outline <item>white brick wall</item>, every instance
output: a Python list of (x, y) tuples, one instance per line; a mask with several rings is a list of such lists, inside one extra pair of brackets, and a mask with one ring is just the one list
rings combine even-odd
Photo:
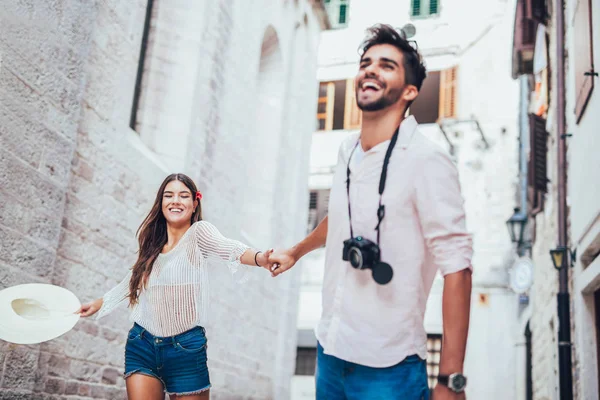
[[(0, 233), (0, 288), (31, 281), (53, 282), (73, 290), (83, 302), (97, 297), (118, 282), (135, 259), (136, 244), (134, 233), (147, 212), (159, 183), (175, 167), (193, 176), (204, 193), (204, 215), (230, 237), (240, 238), (244, 204), (255, 204), (261, 218), (252, 229), (252, 246), (280, 246), (298, 240), (304, 232), (306, 218), (305, 181), (316, 91), (316, 49), (320, 24), (309, 1), (261, 2), (232, 1), (157, 1), (155, 42), (151, 44), (138, 134), (128, 128), (146, 1), (81, 3), (73, 0), (52, 2), (30, 1), (3, 5), (0, 22), (0, 203)], [(299, 285), (294, 272), (274, 280), (257, 270), (247, 287), (235, 287), (224, 270), (214, 291), (211, 323), (207, 328), (213, 398), (287, 399), (295, 352), (295, 323)], [(80, 321), (72, 332), (42, 345), (26, 347), (0, 343), (0, 399), (38, 398), (124, 398), (122, 371), (124, 335), (129, 326), (126, 310), (119, 310), (98, 324), (90, 320)], [(273, 26), (279, 40), (281, 79), (276, 84), (266, 75), (262, 85), (282, 85), (282, 118), (257, 121), (258, 70), (263, 37), (268, 25)], [(276, 172), (270, 184), (262, 184), (260, 172), (268, 168)], [(258, 186), (269, 203), (257, 203), (251, 195)], [(262, 151), (271, 144), (274, 155)], [(301, 23), (294, 36), (295, 22)]]

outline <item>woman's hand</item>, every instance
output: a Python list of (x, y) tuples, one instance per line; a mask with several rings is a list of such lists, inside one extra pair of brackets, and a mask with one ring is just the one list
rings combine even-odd
[(269, 258), (273, 252), (275, 250), (271, 249), (270, 249), (264, 252), (260, 252), (256, 257), (257, 264), (261, 267), (266, 269), (270, 271), (271, 273), (272, 264), (273, 263), (269, 262)]
[(90, 302), (82, 305), (78, 311), (76, 311), (76, 314), (80, 314), (81, 317), (87, 317), (91, 316), (97, 312), (101, 308), (103, 303), (103, 300), (104, 299), (100, 298)]

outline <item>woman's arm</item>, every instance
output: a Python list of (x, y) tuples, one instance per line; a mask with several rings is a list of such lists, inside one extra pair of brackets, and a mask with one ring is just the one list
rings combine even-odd
[(82, 305), (80, 309), (77, 312), (83, 317), (89, 317), (100, 311), (96, 319), (99, 319), (109, 314), (121, 303), (128, 297), (129, 291), (129, 284), (132, 274), (131, 270), (120, 283), (104, 295), (103, 297)]

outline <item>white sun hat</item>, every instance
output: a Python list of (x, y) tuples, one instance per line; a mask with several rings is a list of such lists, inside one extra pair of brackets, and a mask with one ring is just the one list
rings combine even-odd
[(80, 318), (79, 314), (75, 314), (82, 304), (73, 293), (66, 289), (55, 285), (34, 283), (13, 286), (0, 291), (0, 339), (9, 342), (19, 344), (35, 344), (50, 340), (62, 335), (72, 329)]

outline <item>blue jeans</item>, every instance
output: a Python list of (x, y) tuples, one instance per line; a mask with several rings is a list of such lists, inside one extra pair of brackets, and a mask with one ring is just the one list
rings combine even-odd
[(429, 392), (426, 366), (426, 362), (416, 355), (411, 355), (398, 364), (385, 368), (375, 368), (349, 362), (324, 354), (322, 346), (318, 343), (317, 356), (316, 381), (316, 400), (422, 400), (429, 400)]
[(188, 395), (200, 393), (209, 389), (211, 385), (208, 373), (206, 347), (207, 341), (204, 328), (199, 326), (178, 335), (170, 337), (157, 337), (152, 335), (136, 323), (129, 332), (125, 349), (125, 378), (136, 373), (148, 375), (156, 378), (162, 382), (164, 390), (169, 394)]

